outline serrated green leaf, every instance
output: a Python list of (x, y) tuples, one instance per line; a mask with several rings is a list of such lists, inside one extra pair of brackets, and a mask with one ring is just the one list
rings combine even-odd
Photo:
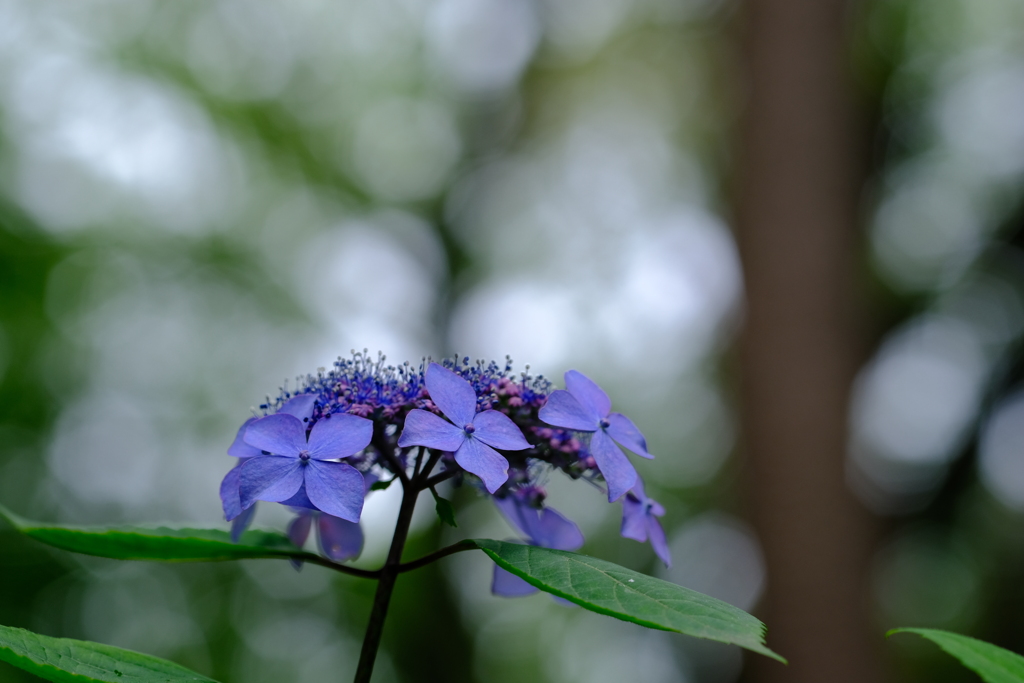
[(1013, 652), (984, 641), (958, 634), (935, 629), (915, 628), (898, 628), (887, 632), (886, 637), (898, 633), (913, 633), (926, 638), (940, 646), (944, 651), (958, 659), (963, 665), (979, 674), (986, 683), (1024, 683), (1024, 657)]
[(606, 561), (570, 552), (491, 540), (477, 540), (471, 541), (500, 566), (538, 588), (590, 610), (644, 626), (737, 645), (785, 663), (785, 659), (768, 649), (764, 643), (766, 628), (758, 619), (729, 604), (686, 588), (630, 570)]
[(435, 501), (435, 511), (442, 522), (452, 527), (457, 528), (457, 523), (455, 517), (455, 511), (451, 502), (437, 494), (435, 490), (432, 488), (430, 489)]
[(215, 529), (120, 527), (82, 527), (59, 525), (46, 525), (21, 518), (0, 505), (0, 515), (22, 533), (47, 545), (74, 552), (108, 558), (124, 560), (195, 561), (219, 561), (264, 558), (320, 559), (315, 555), (300, 551), (283, 534), (256, 530), (245, 531), (238, 543), (232, 543), (229, 532)]
[(172, 662), (148, 655), (92, 642), (44, 636), (19, 628), (0, 626), (0, 660), (13, 665), (46, 680), (64, 683), (217, 683), (211, 679)]

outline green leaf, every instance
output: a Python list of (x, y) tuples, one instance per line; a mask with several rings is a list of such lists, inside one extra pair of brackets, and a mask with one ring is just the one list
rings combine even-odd
[(974, 638), (941, 630), (918, 628), (898, 628), (887, 632), (886, 637), (896, 633), (912, 633), (925, 637), (940, 646), (944, 651), (958, 659), (963, 665), (979, 674), (986, 683), (1024, 683), (1024, 657), (1011, 651)]
[(132, 651), (92, 642), (44, 636), (18, 628), (0, 626), (0, 660), (18, 667), (46, 680), (71, 683), (97, 682), (114, 683), (217, 683), (213, 680), (170, 661)]
[(228, 532), (214, 529), (119, 527), (82, 527), (58, 525), (45, 525), (21, 518), (0, 505), (0, 515), (23, 534), (48, 545), (73, 552), (121, 560), (198, 561), (217, 561), (262, 558), (320, 559), (316, 555), (300, 551), (283, 534), (256, 530), (245, 531), (237, 544), (232, 542)]
[(491, 540), (471, 540), (501, 567), (522, 578), (533, 586), (590, 610), (644, 626), (737, 645), (785, 663), (784, 659), (766, 647), (764, 643), (766, 628), (759, 620), (743, 611), (722, 601), (659, 579), (653, 578), (605, 561), (570, 552)]
[(457, 528), (454, 508), (450, 501), (440, 496), (432, 486), (430, 490), (435, 500), (435, 510), (441, 521), (450, 526)]
[(370, 487), (370, 491), (375, 491), (386, 490), (395, 481), (395, 477), (386, 481), (377, 481), (373, 483)]

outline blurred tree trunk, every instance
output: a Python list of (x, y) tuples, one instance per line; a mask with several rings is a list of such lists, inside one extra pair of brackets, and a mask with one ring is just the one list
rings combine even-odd
[(874, 642), (882, 639), (871, 627), (866, 600), (865, 570), (870, 549), (871, 520), (848, 491), (844, 479), (848, 391), (860, 356), (855, 321), (856, 214), (862, 176), (847, 68), (847, 3), (842, 0), (747, 0), (741, 5), (744, 108), (738, 149), (737, 228), (745, 274), (747, 310), (740, 350), (742, 421), (747, 509), (763, 543), (768, 569), (768, 590), (761, 614), (769, 626), (768, 645), (790, 660), (789, 668), (765, 660), (751, 661), (749, 680), (800, 683), (863, 683), (882, 680)]

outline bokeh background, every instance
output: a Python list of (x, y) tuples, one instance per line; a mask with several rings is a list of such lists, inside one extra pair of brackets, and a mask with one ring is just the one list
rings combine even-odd
[[(222, 527), (217, 489), (236, 428), (267, 393), (358, 348), (396, 362), (452, 354), (514, 360), (554, 379), (574, 367), (598, 380), (647, 434), (655, 460), (638, 464), (651, 493), (664, 503), (675, 564), (666, 570), (647, 547), (617, 537), (620, 511), (587, 486), (552, 479), (549, 502), (581, 524), (591, 553), (719, 597), (769, 620), (769, 643), (794, 661), (788, 669), (718, 646), (558, 606), (542, 595), (512, 601), (490, 596), (487, 558), (463, 554), (401, 578), (374, 681), (613, 683), (863, 680), (954, 682), (973, 680), (930, 645), (881, 636), (896, 625), (939, 626), (1024, 651), (1024, 88), (1024, 6), (1016, 0), (872, 0), (808, 3), (762, 0), (306, 0), (299, 2), (1, 0), (0, 5), (0, 502), (27, 517), (71, 523), (181, 522)], [(227, 683), (346, 681), (353, 673), (373, 586), (311, 566), (296, 574), (286, 562), (167, 566), (107, 561), (48, 551), (0, 528), (0, 622), (54, 635), (90, 639), (168, 657)], [(454, 490), (460, 528), (441, 528), (428, 504), (418, 512), (410, 555), (461, 537), (512, 535), (485, 499)], [(383, 560), (400, 492), (389, 489), (367, 502), (365, 567)], [(786, 292), (840, 292), (833, 305), (806, 308)], [(805, 658), (793, 633), (831, 638)], [(256, 523), (281, 528), (288, 516), (263, 505)], [(0, 663), (0, 682), (37, 680)], [(801, 274), (788, 291), (765, 273)], [(801, 520), (840, 521), (803, 536)]]

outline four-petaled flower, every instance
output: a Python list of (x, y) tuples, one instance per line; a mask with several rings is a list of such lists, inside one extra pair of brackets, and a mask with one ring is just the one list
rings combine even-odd
[(458, 464), (464, 469), (480, 478), (490, 493), (494, 493), (508, 478), (508, 461), (494, 449), (511, 450), (523, 450), (530, 447), (521, 431), (509, 417), (495, 410), (477, 411), (477, 395), (471, 384), (455, 373), (431, 362), (425, 373), (425, 384), (431, 400), (453, 423), (448, 422), (433, 413), (419, 409), (411, 410), (406, 417), (403, 431), (398, 442), (399, 447), (423, 446), (453, 453)]
[(623, 500), (623, 516), (621, 528), (621, 536), (641, 542), (650, 541), (654, 551), (667, 567), (671, 567), (671, 557), (665, 534), (657, 518), (665, 514), (664, 507), (646, 495), (642, 481), (638, 476), (636, 484)]
[[(584, 538), (578, 526), (550, 507), (537, 509), (513, 494), (501, 499), (495, 499), (495, 503), (509, 523), (522, 534), (530, 545), (560, 550), (575, 551), (583, 545)], [(516, 597), (533, 594), (539, 590), (519, 577), (495, 565), (492, 584), (492, 593), (506, 597)]]
[[(232, 522), (231, 535), (233, 541), (237, 542), (251, 522), (256, 510), (255, 504), (243, 509), (241, 503), (239, 491), (240, 485), (240, 468), (247, 459), (264, 455), (263, 451), (248, 444), (244, 440), (245, 431), (257, 418), (253, 417), (246, 420), (239, 429), (233, 442), (228, 450), (228, 454), (240, 459), (237, 465), (229, 471), (222, 481), (220, 492), (225, 519)], [(278, 412), (292, 415), (305, 423), (312, 415), (317, 396), (312, 394), (301, 394), (291, 398), (284, 403)]]
[(336, 414), (323, 417), (314, 425), (307, 438), (305, 424), (294, 415), (279, 413), (255, 420), (246, 429), (243, 437), (246, 444), (271, 454), (248, 458), (239, 468), (240, 502), (243, 510), (258, 500), (281, 502), (291, 499), (303, 486), (308, 498), (317, 509), (350, 522), (359, 522), (364, 498), (364, 479), (360, 472), (346, 463), (329, 461), (349, 457), (364, 449), (373, 437), (373, 422), (350, 414)]
[(608, 500), (614, 501), (633, 488), (638, 479), (636, 470), (617, 444), (621, 444), (636, 454), (646, 458), (654, 458), (647, 451), (646, 441), (639, 429), (623, 414), (611, 412), (611, 401), (607, 394), (594, 382), (578, 371), (570, 370), (564, 374), (566, 390), (557, 390), (552, 392), (539, 412), (539, 418), (550, 425), (578, 431), (591, 433), (589, 451), (608, 486)]

